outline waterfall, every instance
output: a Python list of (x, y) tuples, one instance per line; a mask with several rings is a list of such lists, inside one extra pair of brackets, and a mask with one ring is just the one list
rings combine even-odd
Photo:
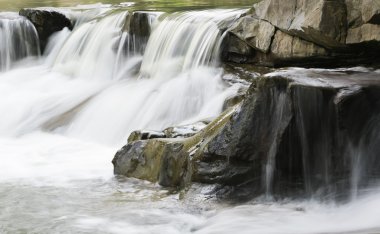
[(106, 17), (99, 20), (95, 19), (85, 23), (79, 24), (65, 42), (55, 60), (53, 67), (53, 71), (60, 72), (73, 77), (85, 79), (98, 80), (108, 80), (113, 79), (118, 75), (113, 73), (115, 72), (113, 68), (116, 63), (115, 48), (117, 45), (121, 35), (121, 30), (127, 13), (124, 12)]
[(13, 63), (19, 60), (27, 57), (32, 56), (38, 55), (40, 50), (39, 45), (37, 32), (33, 24), (24, 18), (19, 16), (15, 13), (7, 13), (2, 12), (0, 15), (0, 72), (8, 70), (12, 67)]
[[(209, 165), (200, 173), (210, 173), (214, 177), (232, 178), (225, 183), (206, 184), (196, 183), (177, 193), (175, 189), (165, 189), (154, 183), (114, 175), (111, 161), (117, 150), (125, 143), (133, 130), (163, 130), (168, 127), (205, 122), (219, 115), (225, 102), (230, 105), (239, 101), (250, 80), (242, 81), (238, 78), (253, 78), (253, 71), (243, 66), (230, 67), (220, 64), (220, 47), (227, 29), (244, 11), (232, 9), (185, 11), (174, 13), (125, 10), (139, 8), (146, 3), (152, 10), (156, 5), (146, 1), (124, 3), (117, 6), (94, 4), (92, 9), (81, 6), (73, 10), (63, 9), (73, 16), (75, 24), (72, 30), (65, 28), (49, 37), (44, 53), (40, 55), (39, 40), (35, 28), (29, 21), (15, 13), (0, 13), (0, 233), (230, 233), (234, 231), (244, 233), (340, 233), (379, 232), (380, 202), (379, 196), (380, 140), (380, 85), (374, 88), (364, 85), (379, 76), (379, 70), (368, 76), (366, 71), (341, 73), (335, 69), (327, 70), (326, 77), (307, 69), (286, 69), (256, 79), (246, 95), (242, 105), (231, 110), (228, 115), (216, 121), (218, 127), (203, 130), (208, 137), (198, 142), (198, 135), (185, 142), (189, 145), (197, 144), (188, 151), (204, 150), (205, 156), (192, 153), (191, 159)], [(180, 144), (173, 144), (173, 148), (164, 148), (172, 157), (162, 157), (162, 163), (168, 165), (160, 168), (174, 174), (170, 164), (178, 164), (175, 151), (183, 149)], [(227, 194), (240, 201), (257, 191), (268, 199), (258, 199), (240, 206), (235, 203), (226, 204), (222, 199)], [(340, 196), (341, 192), (352, 197), (353, 202), (342, 206), (327, 199), (322, 203), (312, 198)], [(361, 79), (361, 90), (338, 85), (345, 78), (354, 83)], [(335, 75), (340, 75), (330, 86), (319, 86)], [(358, 96), (343, 98), (344, 92), (358, 92)], [(148, 162), (142, 157), (133, 157), (132, 163)], [(180, 169), (196, 172), (196, 168), (189, 164)], [(178, 143), (171, 138), (152, 142)], [(289, 80), (282, 82), (278, 76), (285, 77), (288, 70)], [(314, 88), (301, 78), (317, 84)], [(298, 75), (299, 79), (289, 84), (291, 78)], [(273, 74), (273, 83), (266, 83)], [(217, 137), (213, 147), (209, 144)]]
[(141, 70), (142, 75), (147, 76), (166, 77), (172, 75), (167, 72), (169, 70), (175, 74), (191, 69), (203, 66), (215, 66), (218, 59), (222, 33), (220, 29), (222, 23), (227, 23), (229, 18), (235, 19), (239, 14), (240, 11), (232, 10), (215, 10), (211, 11), (189, 12), (175, 14), (168, 16), (160, 23), (151, 36), (147, 48)]
[[(241, 11), (204, 11), (200, 12), (188, 12), (166, 16), (161, 22), (155, 23), (144, 54), (140, 74), (134, 77), (126, 76), (117, 84), (110, 84), (90, 102), (68, 127), (66, 134), (93, 140), (110, 143), (114, 142), (125, 143), (125, 140), (130, 132), (137, 129), (146, 129), (161, 130), (172, 125), (194, 118), (199, 119), (215, 116), (221, 111), (224, 99), (234, 93), (222, 80), (222, 70), (216, 67), (214, 63), (197, 62), (187, 69), (178, 70), (172, 62), (182, 56), (186, 57), (183, 64), (193, 56), (200, 58), (205, 57), (214, 59), (216, 49), (210, 50), (210, 48), (216, 48), (222, 35), (214, 22), (221, 22), (221, 13), (226, 12), (228, 17), (237, 16)], [(203, 43), (204, 47), (198, 47), (206, 28), (198, 27), (201, 22), (208, 26), (206, 32), (213, 36)], [(182, 29), (180, 35), (174, 34), (175, 38), (181, 35), (183, 40), (169, 40), (173, 35), (173, 28), (167, 28), (169, 24)], [(128, 49), (133, 52), (132, 57), (123, 57), (131, 63), (139, 58), (133, 46)], [(184, 41), (190, 44), (183, 54), (178, 48), (185, 47)], [(129, 67), (128, 62), (123, 65), (124, 69)], [(166, 51), (178, 51), (171, 54)], [(158, 63), (162, 67), (157, 71)], [(149, 74), (149, 79), (145, 79), (146, 74)], [(194, 19), (198, 19), (196, 23), (192, 23)], [(236, 86), (231, 88), (236, 91)], [(215, 21), (209, 21), (215, 17)], [(189, 18), (193, 20), (183, 20)]]
[[(243, 11), (239, 10), (208, 10), (196, 12), (187, 12), (163, 15), (159, 12), (109, 12), (103, 17), (76, 17), (80, 20), (71, 33), (67, 28), (52, 35), (39, 65), (30, 68), (16, 69), (3, 75), (4, 94), (10, 91), (8, 86), (17, 87), (12, 101), (4, 100), (0, 105), (0, 110), (8, 115), (10, 119), (4, 118), (0, 126), (0, 135), (21, 135), (38, 130), (57, 133), (65, 136), (114, 145), (125, 144), (129, 133), (138, 129), (162, 130), (170, 126), (216, 116), (221, 112), (224, 100), (238, 91), (238, 85), (230, 86), (222, 80), (223, 70), (217, 67), (218, 49), (222, 36), (222, 26), (231, 22)], [(173, 29), (178, 29), (178, 33), (173, 33)], [(88, 11), (85, 15), (93, 16)], [(176, 66), (182, 67), (179, 71)]]

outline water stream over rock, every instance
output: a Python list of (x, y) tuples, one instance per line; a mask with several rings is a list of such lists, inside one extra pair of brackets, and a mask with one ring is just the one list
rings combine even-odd
[[(262, 181), (265, 196), (240, 206), (220, 202), (212, 195), (216, 186), (196, 183), (179, 193), (162, 187), (155, 183), (114, 175), (111, 162), (116, 150), (127, 143), (128, 137), (135, 130), (161, 131), (174, 126), (184, 126), (182, 130), (184, 135), (196, 130), (183, 130), (192, 124), (202, 122), (200, 129), (223, 112), (226, 100), (233, 98), (250, 83), (241, 79), (256, 79), (257, 74), (243, 69), (247, 77), (240, 77), (227, 71), (222, 65), (220, 59), (225, 32), (246, 11), (241, 9), (213, 9), (167, 13), (161, 11), (136, 11), (121, 6), (90, 5), (85, 7), (58, 9), (69, 18), (73, 28), (62, 28), (49, 36), (41, 54), (37, 31), (31, 22), (15, 13), (0, 13), (0, 233), (230, 233), (236, 230), (242, 233), (325, 233), (380, 231), (378, 206), (380, 205), (379, 193), (374, 185), (371, 191), (362, 192), (363, 179), (362, 154), (370, 154), (369, 145), (376, 149), (377, 135), (369, 130), (367, 138), (354, 142), (350, 149), (353, 164), (351, 181), (353, 189), (350, 197), (355, 198), (346, 205), (338, 205), (333, 201), (289, 200), (272, 201), (270, 198), (274, 192), (274, 183), (279, 175), (276, 173), (278, 160), (276, 149), (281, 145), (277, 140), (270, 147), (268, 160), (264, 164)], [(274, 128), (283, 128), (283, 119), (287, 112), (287, 94), (280, 92), (274, 105), (267, 108), (275, 109), (271, 121), (278, 123)], [(304, 180), (307, 192), (308, 180), (315, 179), (306, 165)], [(295, 111), (296, 117), (301, 119), (306, 107)], [(301, 148), (304, 156), (317, 149)], [(306, 141), (309, 139), (308, 132), (297, 132)], [(318, 102), (310, 97), (310, 103)], [(371, 126), (377, 126), (375, 118)], [(274, 133), (273, 138), (282, 138)], [(379, 73), (371, 69), (371, 74)], [(307, 142), (300, 142), (305, 147)]]

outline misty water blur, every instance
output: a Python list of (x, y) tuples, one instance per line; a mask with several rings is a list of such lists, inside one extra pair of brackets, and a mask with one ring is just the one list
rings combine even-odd
[[(154, 184), (138, 180), (113, 177), (111, 161), (117, 149), (126, 143), (130, 132), (138, 129), (161, 130), (167, 127), (215, 117), (221, 112), (224, 101), (235, 94), (243, 84), (239, 83), (231, 84), (224, 79), (225, 72), (218, 61), (220, 41), (223, 35), (217, 25), (230, 23), (244, 11), (233, 9), (223, 9), (169, 14), (159, 18), (160, 13), (152, 12), (151, 25), (153, 31), (144, 53), (137, 51), (124, 53), (125, 44), (130, 42), (127, 32), (121, 32), (128, 12), (115, 10), (104, 5), (94, 5), (84, 12), (68, 12), (79, 19), (73, 31), (64, 29), (52, 36), (43, 55), (26, 49), (21, 58), (8, 59), (10, 54), (21, 49), (12, 46), (0, 47), (1, 61), (6, 61), (0, 72), (0, 233), (7, 233), (167, 233), (229, 233), (236, 231), (243, 233), (304, 233), (365, 232), (380, 229), (379, 212), (380, 199), (375, 191), (357, 198), (354, 202), (344, 205), (311, 201), (288, 201), (270, 202), (260, 199), (242, 206), (234, 206), (209, 200), (208, 193), (213, 186), (194, 185), (186, 195), (173, 194)], [(7, 13), (3, 22), (15, 29), (28, 32), (25, 43), (35, 43), (35, 32), (24, 19)], [(55, 6), (71, 5), (73, 1), (34, 1), (27, 4)], [(10, 38), (10, 30), (0, 26), (0, 38)], [(208, 1), (201, 4), (215, 6), (222, 3), (218, 1)], [(181, 2), (178, 7), (183, 7), (195, 1)], [(183, 47), (183, 37), (190, 43), (189, 47)], [(268, 167), (268, 181), (271, 180), (272, 169)], [(157, 1), (161, 8), (166, 7), (165, 2)], [(239, 1), (241, 7), (248, 1)], [(225, 1), (226, 6), (235, 3)], [(175, 5), (175, 1), (166, 3)]]

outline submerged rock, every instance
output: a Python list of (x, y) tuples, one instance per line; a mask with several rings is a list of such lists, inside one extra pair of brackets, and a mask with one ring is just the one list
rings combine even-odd
[(377, 72), (357, 70), (317, 70), (297, 69), (277, 72), (254, 80), (242, 104), (236, 106), (227, 111), (194, 136), (182, 139), (156, 139), (131, 143), (118, 152), (114, 160), (115, 173), (158, 182), (162, 185), (182, 187), (192, 182), (219, 184), (221, 189), (216, 192), (221, 196), (236, 195), (240, 190), (250, 197), (262, 195), (275, 196), (299, 195), (326, 198), (330, 196), (338, 198), (349, 191), (356, 191), (362, 187), (368, 187), (380, 177), (380, 147), (378, 143), (380, 139), (380, 82)]
[(40, 41), (41, 50), (45, 50), (44, 49), (47, 43), (49, 37), (54, 33), (61, 30), (66, 27), (72, 30), (73, 26), (70, 20), (63, 14), (59, 12), (53, 10), (35, 9), (22, 9), (19, 13), (20, 15), (25, 17), (31, 21), (34, 25), (38, 33)]

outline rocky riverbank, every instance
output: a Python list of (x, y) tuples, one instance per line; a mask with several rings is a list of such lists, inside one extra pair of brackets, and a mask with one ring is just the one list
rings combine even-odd
[(250, 11), (236, 22), (234, 26), (228, 29), (228, 35), (225, 42), (223, 57), (225, 61), (231, 61), (241, 63), (249, 63), (264, 66), (314, 66), (331, 67), (364, 64), (378, 64), (379, 60), (380, 25), (380, 3), (376, 0), (366, 0), (362, 1), (352, 0), (344, 0), (330, 1), (326, 0), (302, 1), (264, 0), (254, 5)]

